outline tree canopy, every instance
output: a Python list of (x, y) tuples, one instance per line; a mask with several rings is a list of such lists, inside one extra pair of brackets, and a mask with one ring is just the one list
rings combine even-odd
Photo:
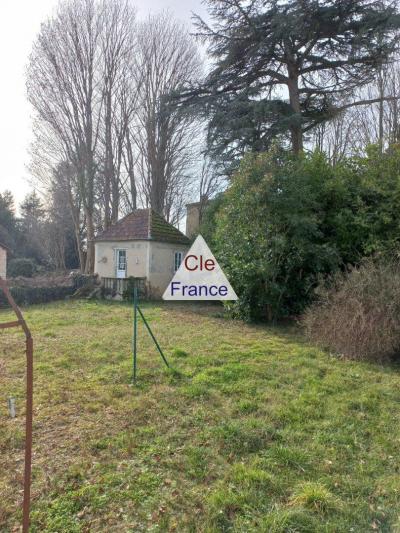
[(0, 193), (0, 243), (5, 245), (11, 247), (15, 244), (15, 240), (18, 232), (17, 223), (14, 211), (14, 200), (12, 195), (10, 191), (4, 191), (4, 193)]
[(343, 107), (343, 98), (354, 96), (355, 89), (372, 80), (379, 68), (388, 61), (395, 50), (400, 18), (395, 2), (359, 0), (295, 0), (279, 1), (206, 0), (212, 22), (208, 23), (196, 16), (198, 33), (208, 44), (208, 52), (213, 63), (210, 73), (200, 86), (184, 89), (183, 101), (199, 107), (209, 121), (208, 140), (211, 151), (229, 161), (243, 155), (246, 150), (263, 151), (269, 147), (272, 139), (280, 136), (290, 139), (294, 153), (302, 151), (304, 135), (317, 125), (335, 116)]

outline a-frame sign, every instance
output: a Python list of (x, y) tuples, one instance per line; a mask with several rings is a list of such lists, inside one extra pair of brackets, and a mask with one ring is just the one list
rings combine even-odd
[(190, 301), (201, 300), (206, 301), (210, 300), (229, 301), (239, 299), (204, 239), (201, 235), (198, 235), (185, 257), (163, 295), (163, 300), (177, 300)]

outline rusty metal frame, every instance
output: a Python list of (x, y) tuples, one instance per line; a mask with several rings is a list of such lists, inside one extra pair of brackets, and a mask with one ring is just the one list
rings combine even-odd
[(4, 323), (0, 323), (0, 329), (16, 327), (21, 327), (25, 335), (26, 341), (26, 402), (25, 447), (24, 484), (23, 507), (23, 533), (27, 533), (29, 529), (30, 500), (31, 478), (32, 448), (32, 433), (33, 411), (33, 340), (29, 329), (18, 306), (15, 302), (11, 294), (5, 281), (0, 276), (0, 288), (4, 293), (18, 320)]

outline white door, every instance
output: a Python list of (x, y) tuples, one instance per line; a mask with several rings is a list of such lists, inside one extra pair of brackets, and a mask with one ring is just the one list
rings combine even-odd
[(118, 249), (120, 250), (116, 250), (116, 277), (119, 278), (126, 278), (127, 265), (126, 256), (126, 250), (124, 250)]

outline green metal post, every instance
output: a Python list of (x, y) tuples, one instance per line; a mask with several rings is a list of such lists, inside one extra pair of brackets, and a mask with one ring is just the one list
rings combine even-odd
[(137, 287), (135, 283), (134, 292), (134, 319), (133, 342), (133, 382), (136, 382), (137, 366), (137, 312), (138, 306), (137, 302), (138, 298), (137, 291)]
[(155, 337), (140, 308), (137, 305), (137, 309), (147, 329), (157, 348), (163, 360), (167, 367), (169, 367), (169, 366), (168, 362), (163, 353), (161, 348), (158, 343), (156, 338)]

